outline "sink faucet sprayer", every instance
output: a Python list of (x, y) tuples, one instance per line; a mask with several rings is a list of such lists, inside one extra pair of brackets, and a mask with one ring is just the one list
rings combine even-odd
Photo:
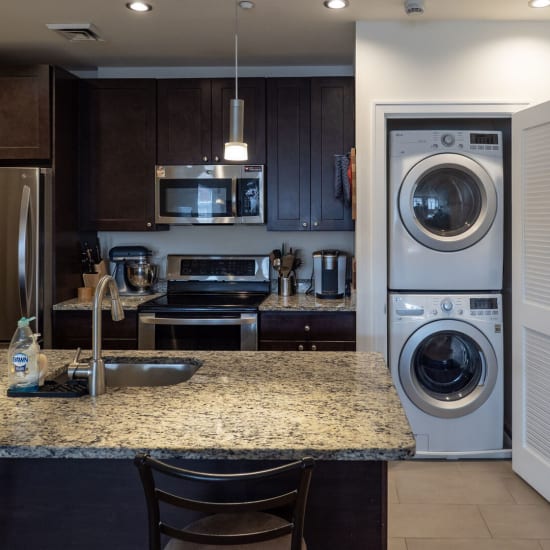
[(92, 332), (92, 340), (93, 354), (91, 362), (85, 365), (78, 362), (79, 349), (75, 358), (69, 368), (69, 375), (75, 378), (88, 377), (88, 391), (91, 396), (96, 396), (105, 393), (105, 371), (104, 362), (101, 356), (102, 348), (102, 302), (108, 286), (111, 298), (111, 316), (114, 321), (119, 321), (124, 319), (124, 314), (116, 282), (110, 275), (104, 275), (100, 280), (95, 290), (93, 305)]

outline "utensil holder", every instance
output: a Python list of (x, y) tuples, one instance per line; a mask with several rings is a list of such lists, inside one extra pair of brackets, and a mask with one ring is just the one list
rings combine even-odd
[(278, 295), (283, 296), (291, 296), (296, 294), (296, 281), (294, 275), (290, 275), (287, 277), (278, 277)]

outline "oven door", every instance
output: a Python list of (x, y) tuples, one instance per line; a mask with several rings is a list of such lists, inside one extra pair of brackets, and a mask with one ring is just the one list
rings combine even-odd
[(229, 350), (256, 351), (258, 347), (257, 326), (257, 313), (191, 313), (140, 313), (138, 319), (138, 348), (151, 350)]

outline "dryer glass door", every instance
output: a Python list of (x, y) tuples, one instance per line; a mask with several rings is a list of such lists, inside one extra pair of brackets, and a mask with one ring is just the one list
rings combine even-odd
[(425, 246), (444, 252), (461, 250), (474, 244), (485, 235), (493, 222), (497, 208), (497, 193), (491, 178), (483, 167), (471, 159), (459, 154), (437, 154), (420, 161), (407, 174), (401, 186), (399, 197), (399, 208), (401, 217), (405, 226), (413, 238)]
[(425, 412), (434, 416), (447, 418), (458, 417), (468, 414), (480, 407), (489, 397), (495, 386), (498, 370), (496, 355), (489, 341), (479, 330), (467, 323), (455, 320), (443, 320), (424, 325), (411, 336), (403, 348), (399, 363), (399, 376), (406, 395), (416, 406)]

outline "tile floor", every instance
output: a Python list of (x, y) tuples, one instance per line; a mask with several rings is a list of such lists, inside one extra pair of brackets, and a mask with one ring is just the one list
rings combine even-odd
[(550, 550), (550, 504), (514, 473), (509, 460), (488, 460), (484, 461), (406, 461), (389, 463), (389, 491), (388, 550)]

